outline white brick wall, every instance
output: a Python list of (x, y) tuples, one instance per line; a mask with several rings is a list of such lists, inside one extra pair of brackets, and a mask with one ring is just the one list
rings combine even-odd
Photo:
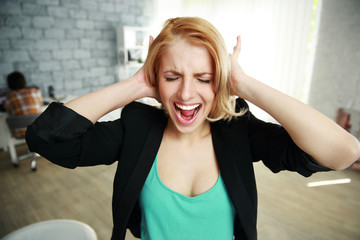
[[(56, 92), (78, 95), (90, 92), (118, 81), (116, 67), (117, 63), (116, 56), (116, 37), (115, 32), (116, 28), (122, 25), (139, 26), (147, 26), (151, 17), (149, 9), (152, 5), (152, 1), (142, 0), (123, 1), (117, 0), (26, 0), (0, 0), (0, 88), (6, 87), (6, 76), (13, 71), (17, 70), (23, 72), (27, 79), (29, 85), (37, 85), (46, 97), (48, 86), (53, 85)], [(145, 11), (147, 15), (142, 15)]]

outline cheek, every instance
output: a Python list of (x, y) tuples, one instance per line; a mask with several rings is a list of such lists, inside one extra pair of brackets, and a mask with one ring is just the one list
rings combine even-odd
[(211, 84), (211, 93), (212, 105), (216, 104), (215, 103), (216, 96), (215, 85), (213, 84)]
[(204, 93), (204, 95), (206, 99), (206, 101), (213, 103), (215, 98), (215, 92), (213, 86), (209, 87)]
[(208, 91), (207, 95), (206, 96), (206, 100), (209, 106), (210, 112), (212, 112), (215, 106), (215, 102), (216, 96), (215, 92), (212, 90), (213, 91)]

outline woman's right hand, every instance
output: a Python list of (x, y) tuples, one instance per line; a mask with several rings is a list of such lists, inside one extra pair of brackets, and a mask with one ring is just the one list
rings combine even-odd
[[(157, 89), (151, 84), (150, 83), (146, 77), (145, 70), (145, 66), (143, 66), (129, 79), (136, 81), (139, 85), (140, 91), (143, 95), (138, 98), (147, 97), (155, 98), (158, 101), (160, 102), (160, 98)], [(154, 39), (151, 35), (149, 38), (149, 48), (152, 43)]]
[(144, 97), (148, 97), (155, 98), (157, 101), (158, 99), (158, 93), (156, 87), (155, 87), (149, 83), (149, 82), (146, 78), (145, 70), (143, 65), (134, 75), (134, 76), (127, 80), (132, 81), (136, 81), (139, 87), (139, 93), (141, 93), (142, 94), (138, 97), (140, 98)]
[(231, 74), (232, 94), (245, 99), (246, 97), (246, 93), (245, 89), (246, 83), (251, 82), (251, 78), (246, 74), (240, 65), (238, 61), (241, 50), (241, 40), (240, 36), (237, 36), (237, 40), (236, 44), (233, 48), (233, 52), (230, 56), (231, 70)]

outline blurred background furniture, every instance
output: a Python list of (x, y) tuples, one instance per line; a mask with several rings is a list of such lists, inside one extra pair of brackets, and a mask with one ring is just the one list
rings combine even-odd
[(24, 155), (22, 155), (18, 157), (17, 154), (16, 149), (16, 145), (25, 143), (25, 136), (15, 136), (13, 133), (20, 130), (26, 130), (27, 126), (31, 124), (40, 114), (28, 114), (30, 115), (14, 116), (7, 116), (6, 121), (10, 135), (8, 138), (8, 146), (10, 153), (11, 159), (14, 166), (14, 167), (18, 167), (19, 163), (19, 161), (32, 157), (31, 166), (31, 168), (34, 172), (36, 169), (36, 159), (40, 156), (36, 153), (34, 153), (30, 152)]
[(343, 128), (347, 131), (354, 135), (356, 138), (360, 140), (360, 111), (359, 109), (349, 108), (339, 108), (337, 111), (336, 118), (336, 122)]
[[(339, 108), (337, 111), (336, 120), (337, 124), (352, 134), (360, 141), (360, 113), (357, 109), (345, 108)], [(360, 171), (360, 159), (358, 159), (351, 167), (353, 170)]]
[(48, 239), (55, 240), (97, 240), (97, 236), (94, 230), (88, 225), (82, 222), (76, 220), (62, 219), (52, 220), (44, 221), (32, 224), (19, 229), (5, 236), (0, 240), (50, 240)]
[(343, 108), (339, 108), (337, 112), (336, 121), (338, 125), (339, 125), (347, 131), (350, 131), (352, 125), (350, 123), (350, 114), (346, 112), (345, 112)]

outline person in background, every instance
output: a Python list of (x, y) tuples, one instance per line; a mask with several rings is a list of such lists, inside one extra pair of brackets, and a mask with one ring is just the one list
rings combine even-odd
[[(23, 74), (19, 72), (15, 71), (7, 76), (7, 84), (10, 91), (6, 96), (3, 105), (6, 111), (11, 115), (19, 116), (24, 115), (40, 113), (43, 105), (43, 100), (42, 95), (40, 90), (34, 87), (28, 88), (26, 86), (26, 80)], [(15, 134), (16, 137), (25, 136), (25, 130), (23, 131), (17, 131)]]

